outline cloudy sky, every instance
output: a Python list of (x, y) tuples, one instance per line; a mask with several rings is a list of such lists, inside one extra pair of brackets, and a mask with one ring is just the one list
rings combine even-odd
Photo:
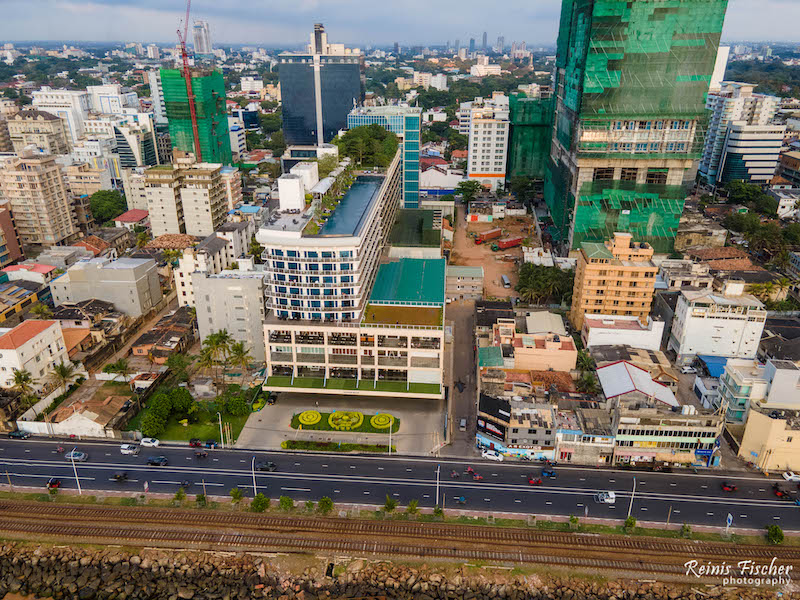
[[(479, 0), (438, 1), (422, 0), (193, 0), (192, 17), (210, 21), (214, 43), (247, 43), (268, 46), (304, 43), (314, 22), (324, 22), (330, 40), (355, 45), (380, 44), (438, 44), (459, 39), (463, 45), (472, 36), (479, 42), (483, 29), (487, 29), (490, 43), (502, 34), (508, 44), (513, 40), (525, 40), (532, 46), (553, 44), (556, 38), (560, 0), (505, 0), (497, 4)], [(185, 8), (185, 0), (0, 0), (0, 41), (59, 40), (172, 42)], [(797, 25), (800, 21), (800, 0), (730, 0), (723, 36), (725, 40), (762, 40), (791, 41), (800, 40)], [(504, 21), (503, 29), (497, 29), (497, 24)]]

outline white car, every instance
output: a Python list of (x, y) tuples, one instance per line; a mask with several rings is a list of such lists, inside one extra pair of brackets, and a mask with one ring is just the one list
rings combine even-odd
[(615, 504), (615, 498), (616, 500), (615, 492), (611, 491), (609, 492), (600, 492), (595, 495), (595, 502), (609, 504)]
[(685, 366), (681, 368), (681, 373), (684, 374), (696, 374), (696, 369), (690, 366)]
[(140, 450), (139, 446), (132, 444), (124, 444), (120, 446), (120, 450), (121, 454), (126, 455), (138, 455)]
[(800, 482), (800, 474), (797, 474), (791, 471), (788, 471), (783, 473), (783, 477), (786, 481), (799, 482)]
[(486, 450), (482, 452), (482, 458), (483, 458), (500, 462), (504, 461), (503, 455), (493, 451)]
[(158, 439), (154, 438), (143, 438), (140, 443), (142, 447), (158, 447), (160, 443)]

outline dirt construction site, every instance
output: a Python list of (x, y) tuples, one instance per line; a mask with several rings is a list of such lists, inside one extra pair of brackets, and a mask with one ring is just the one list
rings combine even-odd
[[(522, 261), (522, 246), (496, 251), (491, 250), (492, 242), (476, 245), (471, 233), (479, 234), (500, 227), (503, 231), (502, 238), (518, 235), (529, 239), (532, 246), (540, 246), (535, 232), (533, 220), (529, 217), (508, 217), (490, 222), (465, 222), (465, 207), (459, 206), (457, 210), (453, 247), (450, 264), (468, 266), (482, 266), (484, 270), (484, 295), (488, 298), (504, 298), (516, 296), (515, 287), (518, 281), (518, 271)], [(511, 289), (504, 288), (500, 277), (505, 274), (511, 281)]]

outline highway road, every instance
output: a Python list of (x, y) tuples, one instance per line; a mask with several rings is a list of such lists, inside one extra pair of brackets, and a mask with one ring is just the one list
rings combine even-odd
[[(800, 530), (800, 508), (792, 502), (778, 500), (771, 491), (774, 480), (753, 473), (734, 476), (710, 472), (692, 473), (638, 472), (559, 465), (556, 469), (557, 477), (535, 487), (527, 484), (527, 474), (541, 474), (541, 466), (534, 464), (393, 456), (334, 455), (234, 450), (209, 450), (206, 459), (198, 459), (190, 447), (143, 448), (138, 456), (121, 455), (118, 444), (98, 442), (61, 443), (48, 440), (1, 439), (0, 444), (0, 477), (15, 486), (44, 486), (50, 477), (58, 477), (65, 488), (77, 488), (72, 464), (56, 451), (59, 445), (88, 453), (88, 462), (75, 463), (82, 490), (123, 490), (141, 494), (147, 481), (151, 493), (175, 493), (184, 479), (191, 482), (187, 494), (201, 494), (204, 481), (208, 495), (227, 495), (232, 487), (239, 487), (248, 497), (253, 495), (252, 461), (273, 461), (278, 466), (276, 472), (256, 472), (256, 489), (271, 498), (287, 495), (301, 502), (327, 496), (340, 503), (383, 504), (388, 493), (402, 505), (415, 498), (421, 506), (434, 507), (438, 499), (445, 508), (456, 508), (455, 498), (466, 497), (466, 509), (624, 519), (630, 506), (632, 515), (642, 521), (682, 523), (725, 526), (727, 514), (733, 515), (733, 528), (759, 528), (776, 523), (786, 530)], [(616, 491), (616, 505), (599, 504), (593, 500), (598, 491)], [(170, 462), (166, 467), (146, 466), (148, 456), (166, 455)], [(463, 473), (469, 465), (484, 477), (477, 483)], [(722, 492), (721, 483), (726, 480), (736, 483), (738, 492)], [(130, 479), (122, 484), (113, 480), (114, 472), (125, 471)], [(797, 495), (797, 484), (785, 482), (783, 486)], [(631, 505), (634, 477), (637, 487)], [(459, 478), (450, 478), (453, 470), (461, 474)]]

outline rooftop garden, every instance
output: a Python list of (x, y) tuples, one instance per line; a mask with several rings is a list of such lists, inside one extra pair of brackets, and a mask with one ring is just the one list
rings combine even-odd
[(340, 137), (335, 138), (332, 143), (337, 145), (340, 153), (351, 158), (359, 167), (387, 167), (393, 160), (399, 144), (398, 137), (380, 125), (374, 124), (352, 128)]

